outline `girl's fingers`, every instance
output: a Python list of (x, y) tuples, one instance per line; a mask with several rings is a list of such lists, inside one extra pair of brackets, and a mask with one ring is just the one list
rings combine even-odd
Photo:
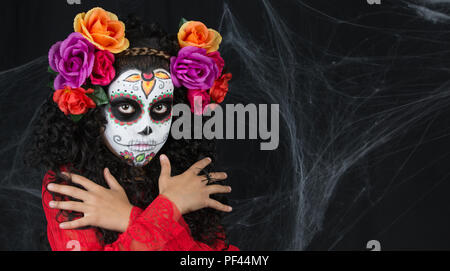
[(208, 185), (206, 189), (208, 190), (209, 194), (225, 193), (229, 193), (231, 192), (231, 188), (230, 186), (216, 185)]
[(87, 218), (85, 217), (79, 219), (67, 222), (60, 223), (59, 225), (61, 229), (65, 229), (66, 230), (71, 229), (75, 229), (87, 226), (91, 226), (90, 225)]
[(196, 175), (198, 175), (202, 170), (203, 169), (210, 164), (212, 160), (208, 157), (209, 158), (205, 158), (193, 164), (193, 165), (187, 170), (192, 172)]
[(84, 204), (80, 202), (70, 201), (50, 201), (49, 204), (50, 207), (56, 209), (68, 210), (73, 211), (84, 213), (85, 211), (85, 206)]
[[(212, 172), (214, 173), (209, 173), (209, 179), (213, 182), (226, 179), (227, 178), (227, 174), (224, 172)], [(206, 175), (202, 175), (200, 176), (202, 180), (208, 180), (208, 179)]]
[(73, 186), (66, 185), (62, 185), (51, 183), (47, 186), (47, 189), (53, 192), (54, 192), (72, 197), (84, 201), (88, 199), (88, 192), (84, 190), (77, 188)]
[(95, 191), (103, 187), (82, 176), (75, 174), (66, 172), (62, 172), (62, 174), (69, 178), (72, 182), (76, 183), (84, 187), (86, 190), (91, 191)]
[(231, 212), (233, 207), (225, 205), (215, 200), (211, 199), (209, 201), (208, 199), (207, 207), (209, 207), (220, 211), (227, 212)]
[(108, 168), (105, 168), (104, 173), (105, 179), (107, 183), (112, 190), (123, 190), (122, 186), (120, 185), (116, 179), (110, 172)]
[(160, 177), (169, 178), (171, 177), (171, 165), (169, 160), (167, 156), (163, 154), (161, 154), (160, 157), (161, 170)]

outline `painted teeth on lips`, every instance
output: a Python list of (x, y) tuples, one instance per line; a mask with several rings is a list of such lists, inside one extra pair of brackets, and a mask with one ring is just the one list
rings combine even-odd
[(146, 151), (153, 150), (155, 147), (155, 145), (153, 141), (147, 142), (138, 141), (134, 141), (130, 143), (129, 146), (133, 151)]

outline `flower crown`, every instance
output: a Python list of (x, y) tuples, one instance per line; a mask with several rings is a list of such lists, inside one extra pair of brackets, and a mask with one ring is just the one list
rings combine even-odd
[[(63, 113), (70, 116), (74, 122), (78, 122), (90, 108), (110, 103), (102, 86), (108, 86), (117, 74), (114, 68), (115, 55), (120, 53), (124, 55), (153, 55), (169, 59), (172, 79), (174, 86), (187, 88), (187, 96), (191, 106), (191, 111), (200, 115), (209, 103), (221, 103), (228, 92), (228, 82), (232, 77), (231, 73), (224, 73), (224, 61), (217, 50), (222, 40), (221, 36), (217, 31), (207, 28), (202, 22), (181, 20), (180, 27), (177, 37), (181, 49), (176, 57), (152, 48), (129, 48), (130, 44), (125, 35), (125, 25), (116, 15), (97, 6), (87, 12), (76, 15), (74, 22), (74, 31), (64, 40), (56, 43), (49, 49), (49, 71), (55, 76), (51, 87), (55, 90), (53, 99)], [(202, 105), (197, 107), (196, 101), (200, 101)]]

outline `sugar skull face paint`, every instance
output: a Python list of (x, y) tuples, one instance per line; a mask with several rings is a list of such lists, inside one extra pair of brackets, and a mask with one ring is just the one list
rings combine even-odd
[(172, 118), (173, 92), (174, 88), (169, 72), (164, 69), (158, 69), (154, 70), (150, 73), (145, 73), (136, 69), (132, 69), (124, 72), (111, 83), (108, 90), (108, 95), (111, 103), (105, 107), (105, 112), (107, 123), (104, 133), (105, 140), (113, 152), (135, 166), (144, 166), (151, 160), (162, 147), (166, 141), (169, 135)]

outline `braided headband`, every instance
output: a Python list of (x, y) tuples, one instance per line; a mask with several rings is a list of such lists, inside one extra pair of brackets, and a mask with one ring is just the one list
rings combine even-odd
[[(228, 91), (228, 82), (232, 77), (231, 73), (224, 73), (225, 63), (218, 50), (223, 37), (216, 31), (208, 28), (201, 22), (182, 19), (177, 37), (180, 48), (176, 56), (172, 56), (166, 52), (152, 48), (140, 47), (130, 47), (130, 42), (125, 36), (125, 24), (119, 20), (117, 16), (99, 7), (95, 7), (86, 13), (79, 13), (74, 20), (74, 31), (64, 40), (56, 43), (49, 49), (49, 72), (53, 74), (52, 90), (54, 90), (53, 99), (63, 113), (71, 117), (73, 121), (78, 122), (88, 110), (97, 106), (108, 104), (109, 100), (103, 87), (109, 85), (117, 75), (114, 67), (115, 55), (133, 56), (150, 55), (161, 57), (170, 61), (170, 71), (172, 81), (175, 87), (184, 87), (193, 113), (201, 115), (209, 103), (222, 103)], [(107, 30), (112, 24), (117, 31), (113, 33)]]
[(152, 55), (160, 57), (167, 59), (170, 59), (171, 56), (167, 53), (163, 51), (154, 49), (155, 48), (139, 47), (135, 47), (133, 48), (129, 48), (122, 52), (120, 55), (129, 56), (137, 56)]

